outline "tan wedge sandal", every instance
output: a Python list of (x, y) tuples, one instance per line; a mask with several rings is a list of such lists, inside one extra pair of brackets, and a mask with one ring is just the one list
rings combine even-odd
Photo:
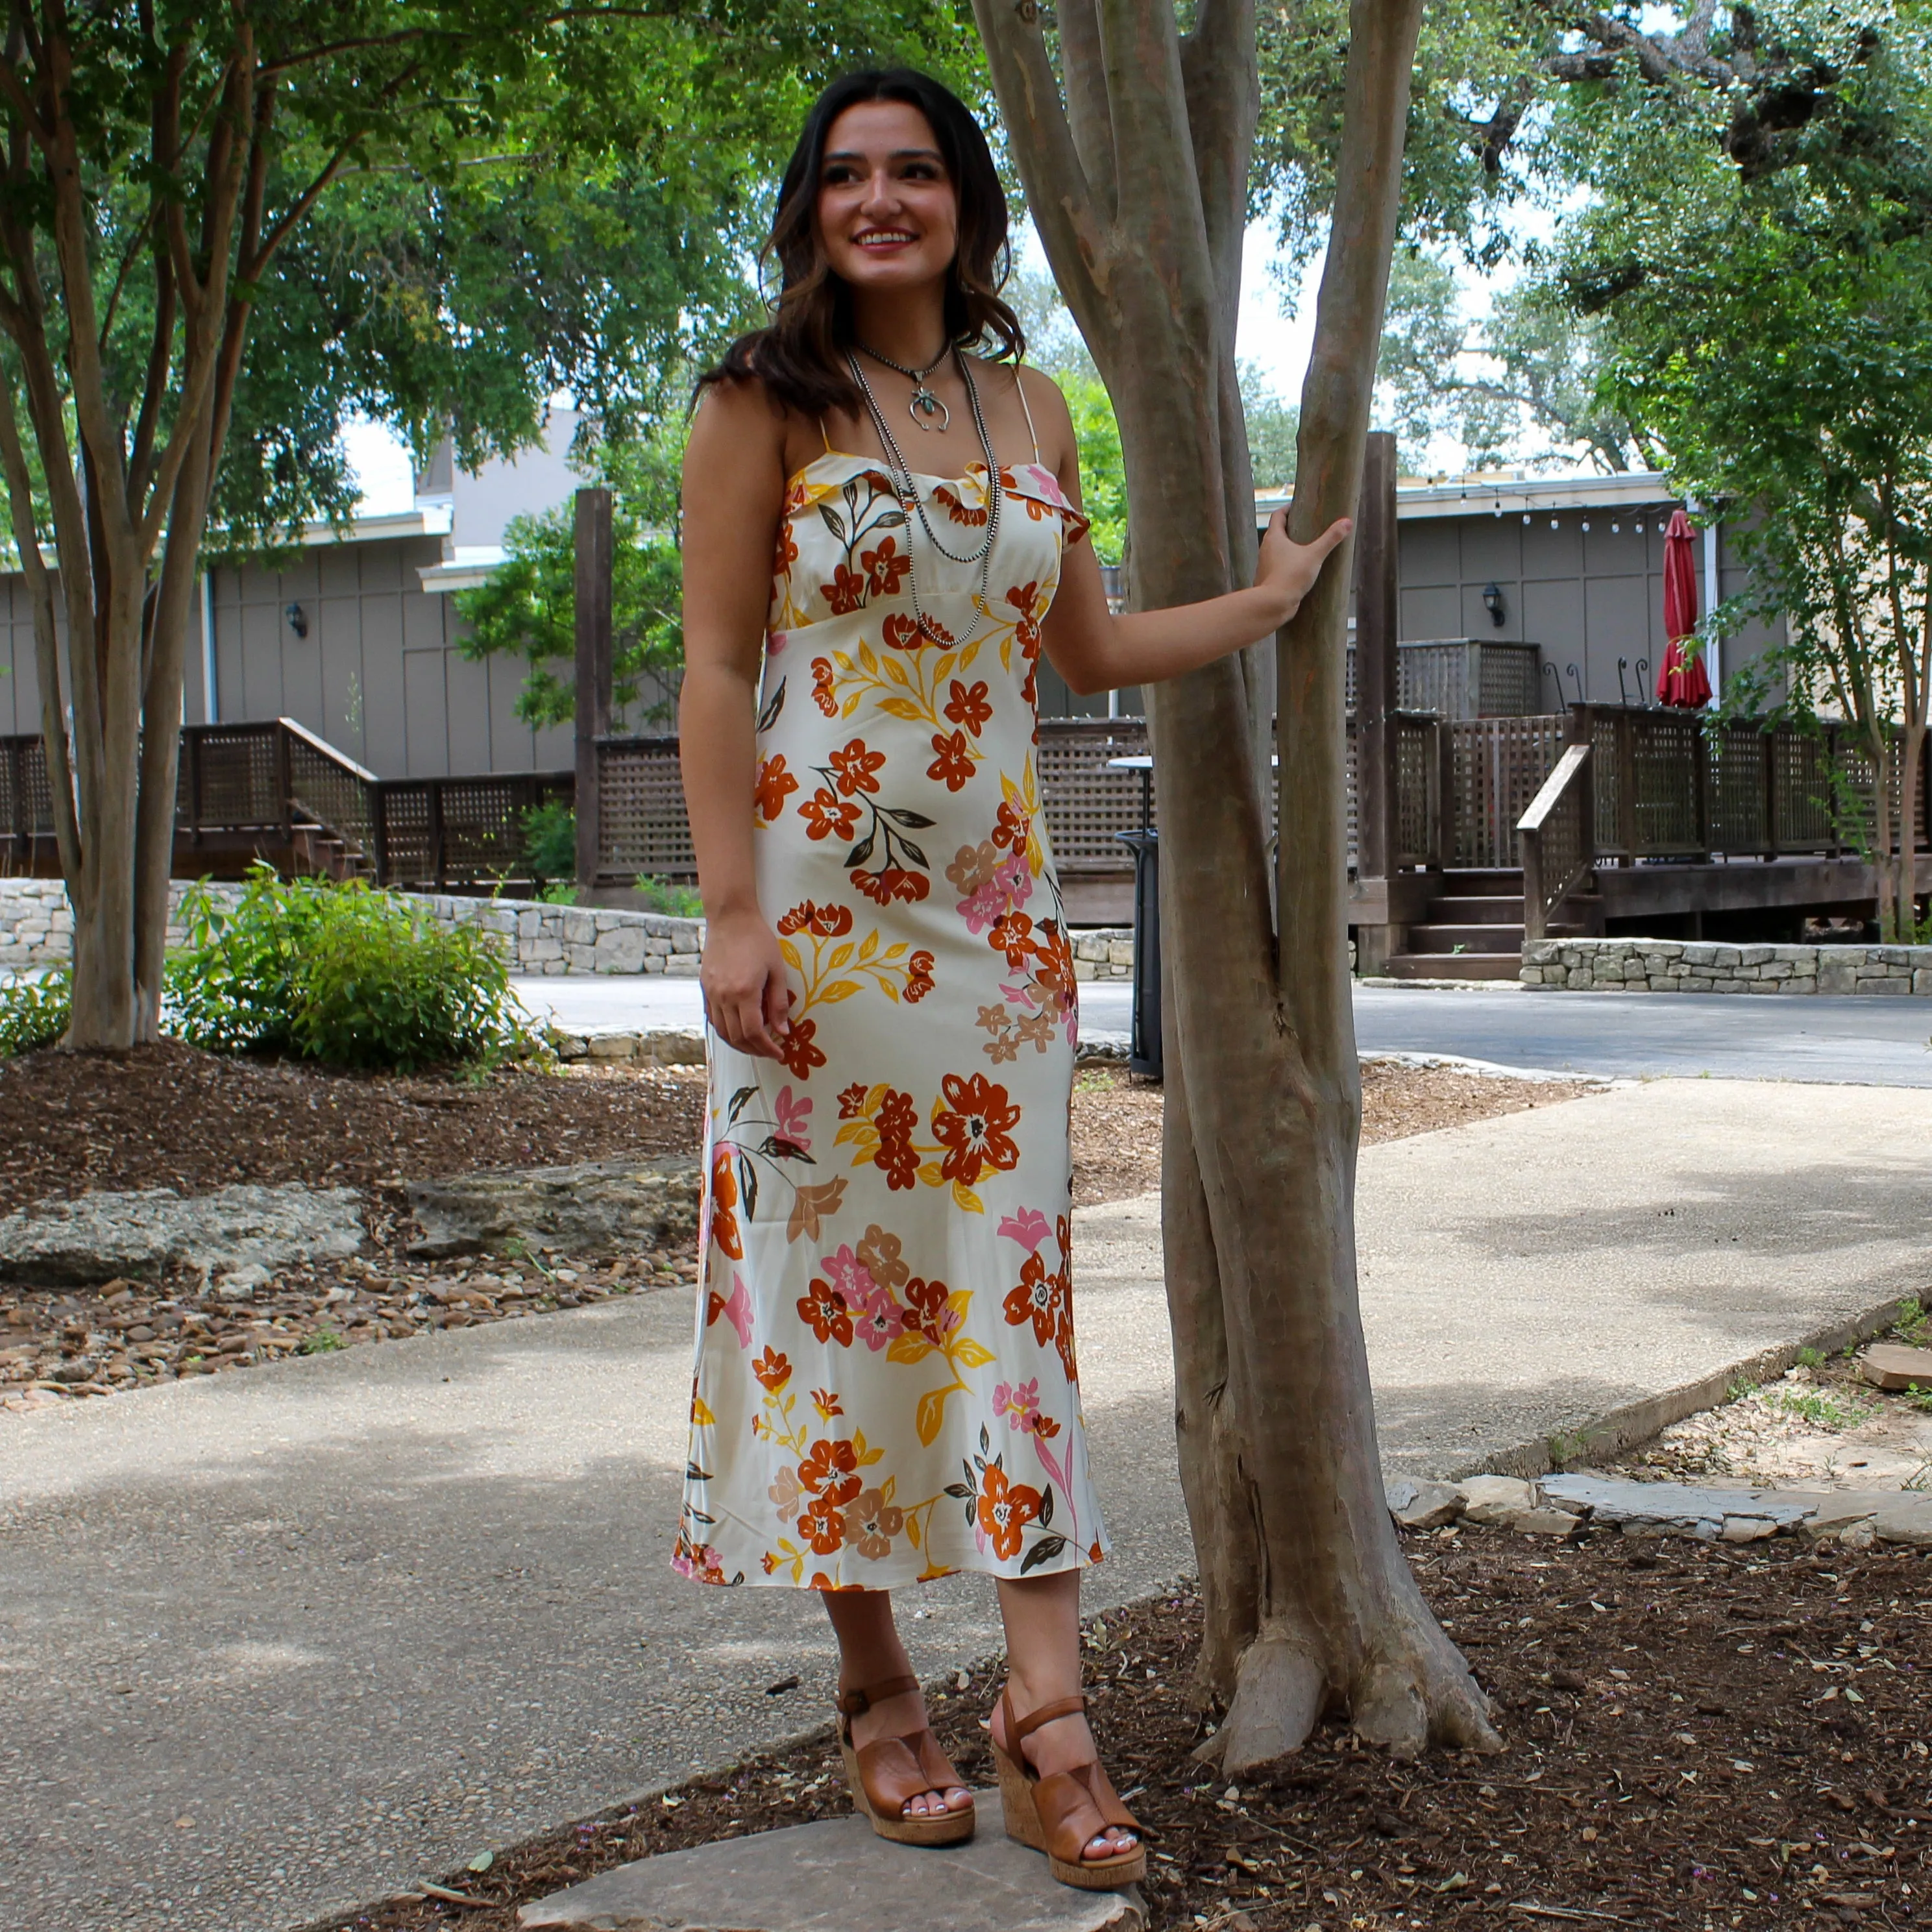
[(849, 1788), (856, 1808), (870, 1820), (875, 1834), (893, 1842), (928, 1846), (954, 1845), (972, 1837), (976, 1821), (974, 1807), (910, 1815), (903, 1810), (908, 1800), (923, 1792), (967, 1787), (928, 1727), (904, 1736), (878, 1738), (858, 1748), (852, 1741), (851, 1720), (886, 1699), (920, 1689), (917, 1678), (906, 1674), (868, 1687), (841, 1692), (838, 1700), (839, 1740)]
[(1024, 1760), (1023, 1739), (1046, 1724), (1085, 1710), (1084, 1696), (1076, 1695), (1042, 1705), (1022, 1719), (1016, 1718), (1008, 1691), (1002, 1691), (1001, 1704), (1007, 1746), (994, 1742), (1006, 1832), (1010, 1838), (1046, 1854), (1052, 1876), (1064, 1885), (1084, 1889), (1114, 1889), (1144, 1879), (1147, 1861), (1144, 1844), (1106, 1858), (1084, 1858), (1084, 1847), (1104, 1827), (1142, 1832), (1142, 1828), (1121, 1802), (1096, 1759), (1067, 1771), (1042, 1776)]

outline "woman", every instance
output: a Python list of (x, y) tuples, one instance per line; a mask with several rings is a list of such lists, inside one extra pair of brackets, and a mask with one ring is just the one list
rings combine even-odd
[(841, 1646), (841, 1734), (855, 1801), (884, 1836), (917, 1844), (955, 1843), (974, 1829), (972, 1799), (934, 1740), (892, 1616), (891, 1588), (964, 1567), (998, 1578), (1010, 1675), (992, 1721), (1007, 1831), (1048, 1852), (1056, 1878), (1094, 1888), (1128, 1883), (1145, 1868), (1134, 1824), (1099, 1766), (1079, 1693), (1078, 1570), (1107, 1548), (1085, 1460), (1072, 1322), (1068, 1113), (1076, 1029), (1072, 966), (1033, 757), (1040, 656), (1082, 694), (1170, 678), (1266, 637), (1286, 620), (1348, 526), (1296, 547), (1274, 520), (1252, 588), (1184, 608), (1113, 617), (1084, 530), (1073, 428), (1058, 389), (1019, 362), (1021, 329), (996, 292), (1006, 265), (1006, 212), (982, 130), (938, 82), (902, 71), (848, 76), (818, 100), (784, 176), (772, 239), (783, 286), (772, 324), (740, 340), (704, 380), (685, 469), (683, 776), (708, 925), (702, 976), (711, 1036), (707, 1201), (690, 1463), (675, 1561), (690, 1576), (820, 1589)]

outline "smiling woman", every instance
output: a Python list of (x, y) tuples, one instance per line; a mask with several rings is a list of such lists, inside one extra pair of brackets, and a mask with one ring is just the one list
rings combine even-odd
[(1346, 524), (1304, 548), (1271, 528), (1253, 587), (1186, 608), (1112, 616), (1081, 514), (1076, 434), (1058, 390), (1019, 362), (1022, 330), (998, 292), (1006, 272), (1007, 216), (984, 135), (957, 99), (923, 75), (848, 76), (816, 104), (784, 177), (772, 243), (783, 274), (776, 314), (705, 377), (684, 472), (686, 674), (681, 701), (685, 788), (709, 926), (703, 977), (710, 1030), (709, 1171), (689, 1466), (675, 1562), (700, 1581), (786, 1584), (822, 1590), (841, 1644), (841, 1727), (855, 1800), (882, 1835), (915, 1844), (956, 1843), (974, 1829), (973, 1799), (932, 1738), (892, 1615), (890, 1589), (968, 1568), (998, 1579), (1010, 1677), (992, 1719), (1006, 1826), (1075, 1886), (1118, 1886), (1145, 1870), (1136, 1826), (1100, 1768), (1079, 1691), (1078, 1573), (1108, 1546), (1086, 1461), (1071, 1299), (1069, 1106), (1076, 1028), (1072, 962), (1034, 758), (1040, 658), (1082, 692), (1174, 676), (1271, 634), (1294, 609)]

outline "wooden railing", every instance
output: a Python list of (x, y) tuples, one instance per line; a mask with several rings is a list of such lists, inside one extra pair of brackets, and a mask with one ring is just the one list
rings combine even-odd
[[(177, 786), (175, 870), (178, 876), (235, 869), (260, 856), (292, 872), (322, 870), (404, 888), (483, 891), (529, 880), (524, 816), (532, 806), (574, 800), (574, 776), (568, 772), (412, 779), (381, 779), (291, 718), (188, 728), (183, 729)], [(20, 872), (56, 872), (51, 800), (40, 738), (0, 738), (0, 863)]]
[(1526, 939), (1540, 940), (1546, 937), (1553, 915), (1592, 871), (1595, 857), (1592, 778), (1592, 746), (1584, 741), (1568, 745), (1515, 828), (1521, 847)]

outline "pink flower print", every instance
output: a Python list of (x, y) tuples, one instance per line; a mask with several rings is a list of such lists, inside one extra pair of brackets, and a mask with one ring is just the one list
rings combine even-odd
[(821, 1266), (846, 1306), (855, 1312), (866, 1307), (878, 1284), (866, 1264), (858, 1258), (848, 1243), (842, 1246), (835, 1256), (821, 1258)]
[(894, 1302), (890, 1289), (882, 1285), (874, 1285), (862, 1303), (854, 1307), (855, 1337), (863, 1339), (872, 1352), (877, 1352), (887, 1346), (904, 1330), (904, 1313)]
[(1050, 1224), (1042, 1213), (1034, 1208), (1024, 1208), (1017, 1215), (1010, 1215), (1002, 1220), (996, 1232), (1000, 1237), (1013, 1240), (1032, 1254), (1052, 1232)]
[(742, 1278), (735, 1276), (732, 1294), (724, 1300), (721, 1311), (738, 1334), (741, 1348), (749, 1348), (752, 1335), (752, 1316), (748, 1292)]
[(970, 932), (976, 936), (990, 927), (1007, 909), (1009, 896), (996, 877), (980, 885), (970, 896), (960, 901), (956, 909), (966, 922)]
[(776, 1479), (768, 1486), (768, 1496), (776, 1508), (779, 1520), (789, 1521), (798, 1509), (804, 1491), (796, 1472), (790, 1466), (782, 1468)]
[(1023, 907), (1032, 895), (1034, 882), (1023, 846), (1018, 846), (995, 871), (995, 882), (1004, 890), (1011, 908)]
[(800, 1153), (808, 1153), (810, 1147), (809, 1116), (813, 1106), (811, 1099), (796, 1100), (789, 1084), (780, 1090), (773, 1103), (776, 1138)]
[(1008, 1415), (1010, 1428), (1030, 1434), (1039, 1410), (1038, 1382), (1036, 1378), (1015, 1386), (1004, 1383), (996, 1384), (992, 1397), (995, 1415)]

